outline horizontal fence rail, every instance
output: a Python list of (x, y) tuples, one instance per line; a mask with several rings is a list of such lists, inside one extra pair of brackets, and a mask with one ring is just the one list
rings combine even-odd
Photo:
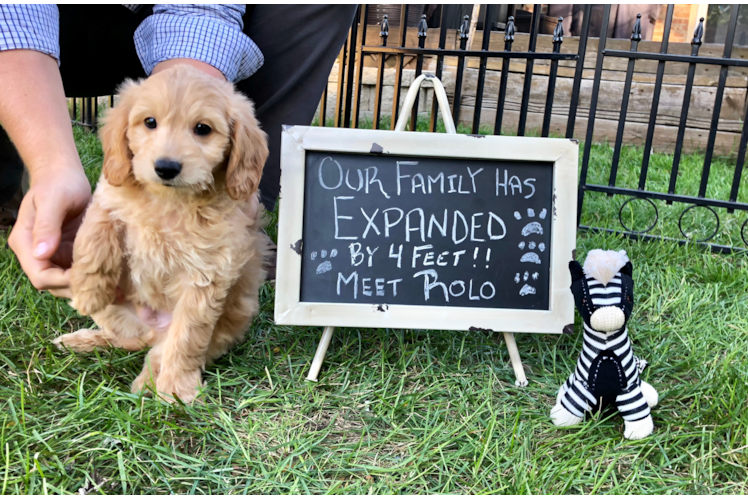
[[(578, 225), (580, 229), (620, 234), (634, 239), (694, 242), (709, 246), (715, 252), (744, 251), (742, 247), (718, 244), (712, 241), (725, 225), (715, 209), (744, 218), (748, 211), (748, 204), (738, 201), (748, 143), (748, 95), (744, 107), (734, 169), (730, 174), (729, 196), (719, 199), (707, 197), (721, 114), (728, 87), (734, 90), (735, 82), (728, 84), (729, 71), (748, 67), (748, 60), (732, 56), (740, 5), (732, 5), (722, 57), (711, 47), (706, 55), (699, 55), (704, 35), (703, 17), (698, 24), (690, 44), (690, 55), (668, 52), (675, 5), (667, 5), (659, 51), (643, 52), (640, 15), (631, 26), (631, 35), (625, 47), (618, 40), (608, 49), (611, 5), (604, 5), (599, 39), (590, 38), (591, 5), (584, 6), (581, 30), (569, 48), (565, 49), (562, 18), (554, 19), (553, 35), (540, 35), (541, 5), (535, 4), (529, 26), (529, 34), (523, 34), (521, 50), (515, 50), (519, 34), (514, 16), (508, 16), (502, 32), (488, 29), (494, 5), (483, 5), (481, 19), (464, 16), (457, 29), (447, 29), (442, 5), (438, 30), (428, 28), (426, 15), (422, 15), (417, 26), (407, 26), (408, 12), (419, 5), (402, 5), (399, 11), (403, 26), (391, 26), (386, 14), (378, 24), (369, 24), (370, 6), (361, 4), (338, 58), (336, 85), (324, 89), (319, 106), (319, 126), (326, 126), (329, 118), (334, 127), (361, 127), (365, 65), (375, 71), (370, 102), (371, 127), (378, 129), (389, 116), (389, 128), (393, 130), (398, 118), (404, 87), (408, 85), (405, 70), (407, 64), (413, 80), (423, 73), (429, 60), (437, 78), (451, 77), (452, 115), (456, 124), (468, 124), (468, 131), (476, 135), (487, 122), (481, 120), (487, 103), (497, 102), (492, 134), (501, 135), (509, 116), (517, 120), (516, 135), (527, 135), (529, 114), (541, 115), (537, 134), (548, 138), (554, 130), (567, 138), (583, 139), (578, 188)], [(700, 73), (706, 65), (719, 68), (702, 165), (700, 169), (696, 196), (678, 189), (683, 167), (683, 147), (687, 137), (689, 111), (693, 111), (692, 95)], [(679, 117), (664, 122), (676, 135), (665, 189), (652, 188), (652, 153), (658, 127), (665, 126), (657, 120), (665, 89), (673, 72), (665, 73), (672, 63), (684, 65), (685, 83)], [(636, 174), (635, 187), (621, 185), (621, 166), (630, 115), (642, 116), (641, 102), (629, 103), (635, 89), (638, 61), (656, 63), (651, 101), (646, 103), (646, 132), (641, 132), (643, 148), (640, 170)], [(625, 197), (618, 211), (619, 227), (599, 227), (583, 224), (586, 192), (599, 193), (613, 203), (616, 195)], [(600, 94), (605, 72), (610, 72), (610, 60), (620, 61), (623, 89), (620, 111), (613, 122), (606, 107), (598, 118), (601, 101), (606, 104), (612, 96)], [(593, 139), (599, 119), (616, 125), (610, 160), (592, 160)], [(683, 227), (685, 215), (691, 215), (699, 208), (715, 220), (716, 229), (702, 239), (695, 238)], [(650, 234), (664, 218), (659, 211), (676, 202), (684, 207), (667, 219), (677, 219), (682, 239)], [(72, 100), (73, 121), (96, 129), (96, 98)], [(654, 211), (654, 220), (639, 231), (624, 221), (623, 210), (632, 208), (639, 199)], [(553, 106), (558, 101), (559, 73), (562, 69), (570, 97), (564, 130), (559, 128), (560, 113)], [(438, 126), (436, 98), (422, 89), (419, 98), (428, 117), (425, 130), (435, 132)], [(542, 72), (544, 95), (542, 104), (530, 101), (531, 90), (537, 92), (537, 78)], [(472, 118), (465, 120), (464, 99), (475, 88)], [(510, 80), (520, 97), (518, 107), (507, 108)], [(743, 246), (748, 247), (748, 219), (738, 221)], [(497, 88), (486, 85), (489, 72), (495, 76), (498, 61), (502, 64)], [(411, 130), (418, 128), (418, 100), (409, 121)], [(583, 64), (594, 49), (594, 71)], [(575, 130), (578, 120), (588, 120), (585, 131)], [(521, 72), (509, 69), (512, 64), (525, 65)], [(539, 37), (543, 37), (544, 52), (537, 50)], [(582, 99), (588, 111), (579, 113)], [(453, 65), (447, 76), (447, 57)], [(477, 23), (482, 22), (483, 30), (476, 30)], [(392, 95), (384, 91), (392, 84)], [(384, 101), (392, 99), (391, 109)]]

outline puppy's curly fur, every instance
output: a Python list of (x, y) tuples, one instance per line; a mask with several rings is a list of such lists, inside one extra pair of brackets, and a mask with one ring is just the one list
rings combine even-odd
[[(267, 138), (258, 126), (252, 103), (226, 82), (222, 82), (183, 64), (141, 81), (126, 81), (120, 89), (120, 103), (109, 111), (100, 133), (105, 156), (103, 172), (74, 244), (74, 260), (70, 275), (74, 307), (82, 314), (91, 315), (101, 330), (82, 330), (56, 338), (56, 344), (77, 351), (89, 351), (100, 345), (136, 350), (151, 346), (142, 372), (131, 385), (134, 392), (150, 387), (168, 401), (174, 396), (187, 403), (194, 400), (202, 383), (201, 371), (241, 338), (258, 310), (258, 291), (265, 277), (263, 266), (269, 240), (261, 232), (264, 214), (261, 208), (254, 220), (248, 216), (250, 197), (255, 197), (268, 151)], [(181, 171), (174, 178), (162, 178), (154, 167), (159, 159), (181, 164)], [(118, 286), (126, 301), (114, 304)]]

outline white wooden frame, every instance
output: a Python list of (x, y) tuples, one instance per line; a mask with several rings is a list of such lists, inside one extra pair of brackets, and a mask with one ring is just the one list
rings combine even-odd
[[(479, 136), (294, 126), (284, 128), (282, 135), (281, 198), (279, 216), (275, 312), (275, 324), (292, 325), (452, 330), (467, 330), (474, 328), (511, 332), (558, 333), (574, 321), (574, 301), (569, 288), (571, 283), (568, 267), (576, 242), (576, 209), (578, 146), (576, 140), (496, 136)], [(503, 309), (401, 305), (390, 304), (385, 312), (370, 304), (324, 303), (299, 302), (302, 255), (294, 250), (303, 239), (303, 218), (306, 151), (326, 151), (340, 153), (370, 153), (373, 143), (381, 146), (387, 155), (520, 161), (553, 163), (553, 190), (555, 197), (551, 234), (550, 310)]]

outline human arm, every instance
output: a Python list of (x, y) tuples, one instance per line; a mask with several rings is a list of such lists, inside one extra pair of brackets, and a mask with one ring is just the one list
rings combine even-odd
[(59, 70), (59, 15), (56, 5), (38, 5), (2, 4), (0, 8), (0, 70), (0, 122), (14, 143), (29, 172), (30, 188), (20, 207), (18, 218), (8, 241), (34, 286), (55, 292), (66, 287), (64, 268), (69, 266), (72, 254), (72, 241), (82, 213), (90, 198), (90, 186), (85, 176), (75, 146)]
[(229, 81), (236, 82), (248, 78), (260, 68), (265, 60), (257, 45), (243, 32), (243, 16), (246, 9), (246, 5), (215, 4), (211, 5), (183, 4), (156, 4), (153, 9), (153, 14), (144, 20), (134, 34), (135, 47), (146, 74), (151, 74), (176, 63), (203, 63), (217, 70)]
[(33, 50), (12, 50), (0, 52), (0, 96), (0, 122), (14, 143), (29, 172), (30, 187), (21, 204), (17, 220), (7, 241), (33, 285), (39, 290), (48, 290), (58, 296), (69, 297), (64, 270), (69, 267), (72, 257), (72, 243), (83, 213), (91, 197), (91, 188), (80, 161), (74, 141), (60, 74), (55, 59), (46, 54)]

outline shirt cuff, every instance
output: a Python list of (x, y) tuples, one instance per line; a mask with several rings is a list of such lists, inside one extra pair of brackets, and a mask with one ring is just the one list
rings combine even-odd
[(241, 31), (220, 21), (207, 17), (164, 14), (153, 14), (144, 20), (133, 34), (137, 53), (146, 74), (150, 75), (156, 64), (170, 59), (183, 58), (198, 60), (217, 68), (230, 82), (237, 82), (252, 76), (264, 63), (264, 56), (254, 42)]
[(0, 4), (0, 51), (23, 49), (39, 51), (55, 58), (59, 67), (60, 61), (59, 34), (59, 12), (57, 6), (53, 4), (40, 5), (28, 4)]

